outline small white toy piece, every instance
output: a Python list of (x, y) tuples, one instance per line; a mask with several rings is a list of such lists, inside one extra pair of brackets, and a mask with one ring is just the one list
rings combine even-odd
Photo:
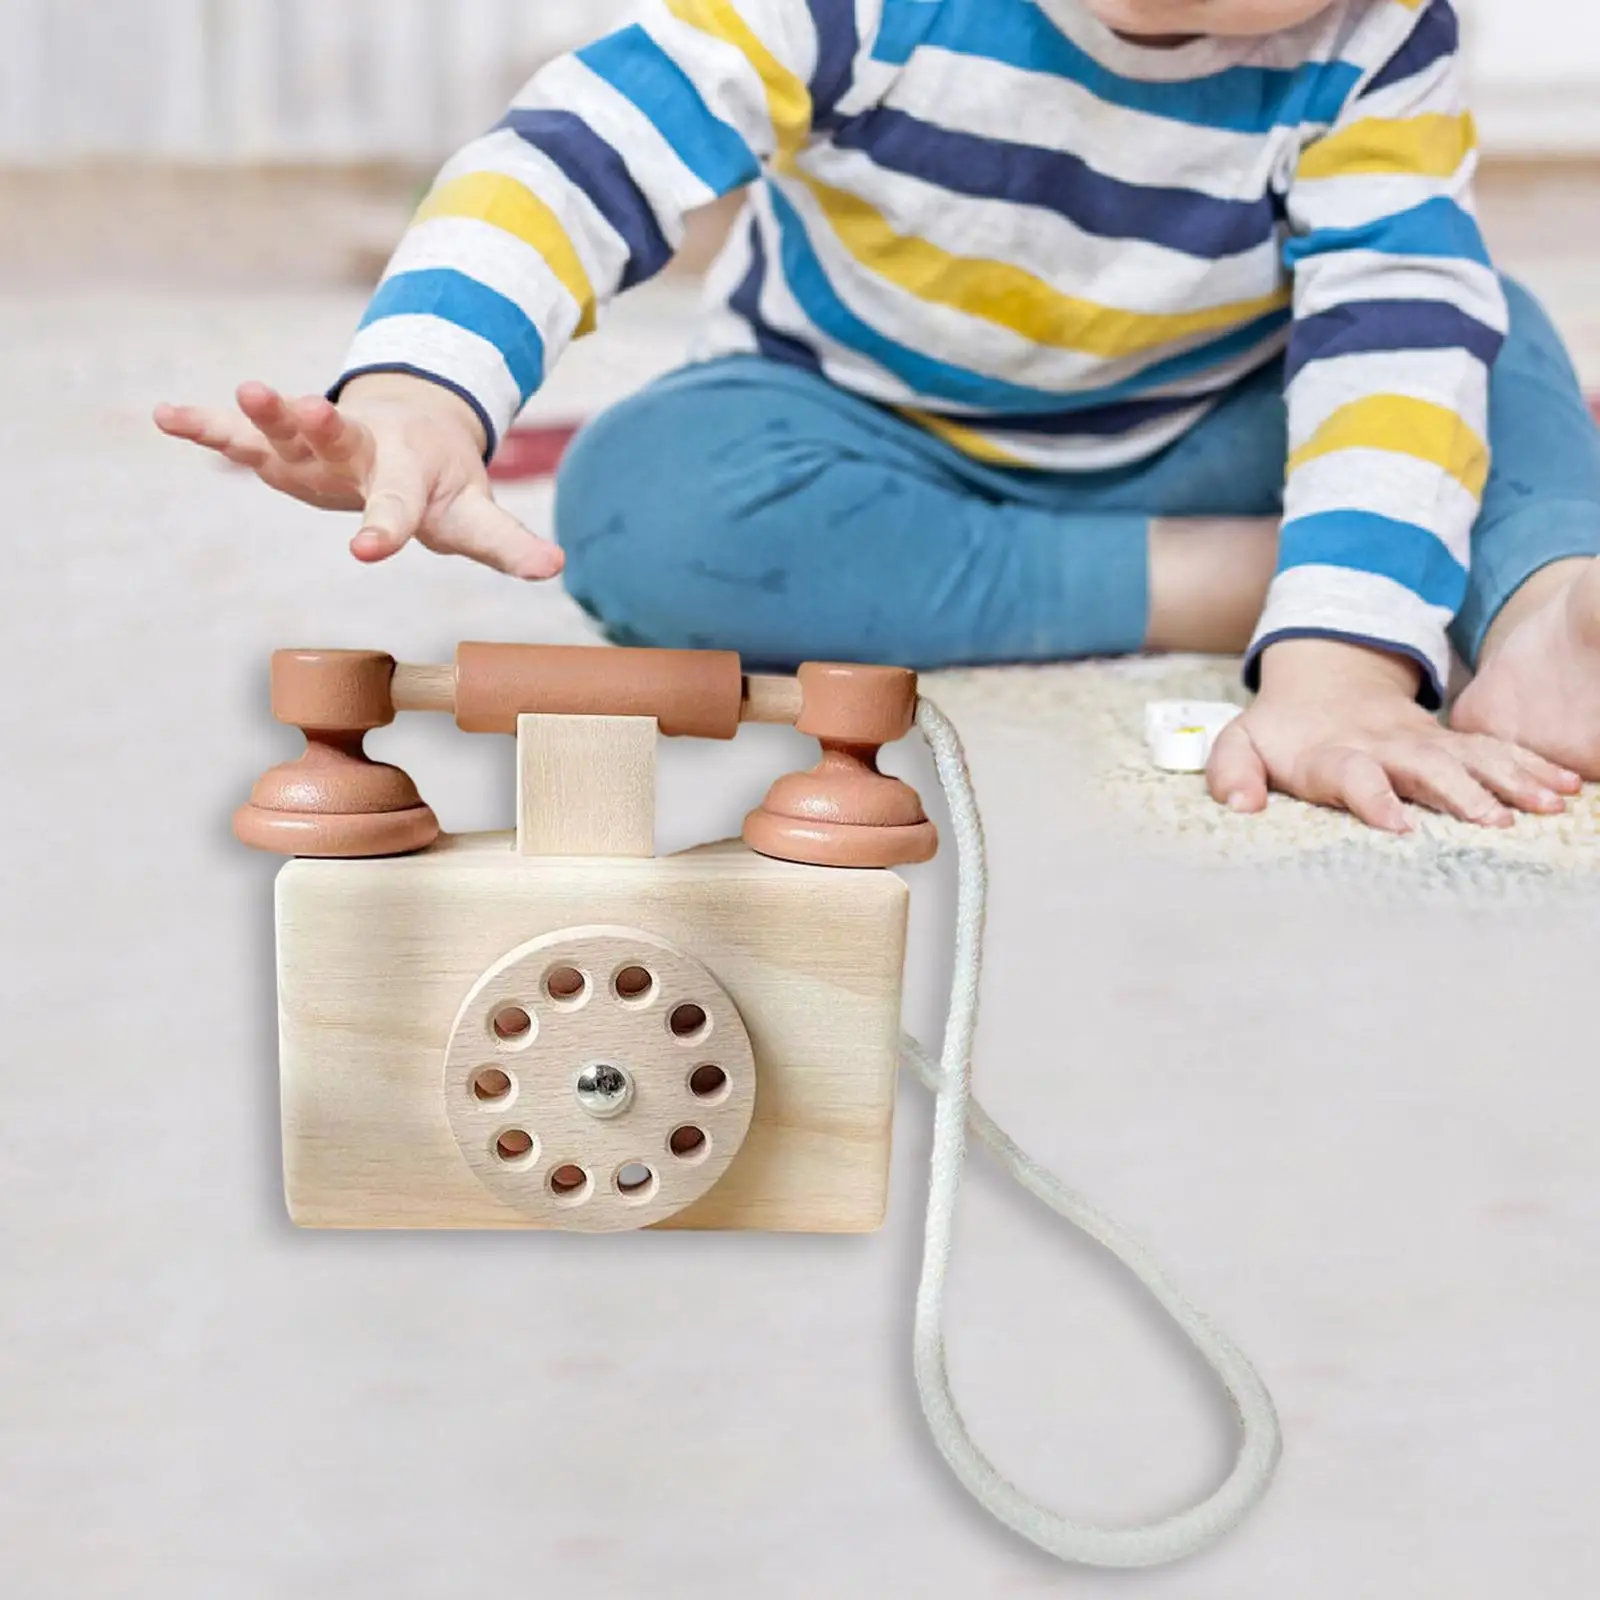
[(1242, 707), (1224, 702), (1162, 701), (1146, 704), (1145, 735), (1153, 765), (1159, 770), (1171, 773), (1201, 773), (1205, 770), (1217, 739), (1225, 728), (1242, 713)]

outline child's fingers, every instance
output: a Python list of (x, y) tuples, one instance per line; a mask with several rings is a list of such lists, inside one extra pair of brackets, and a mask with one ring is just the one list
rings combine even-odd
[(162, 404), (155, 408), (153, 418), (159, 428), (166, 434), (224, 454), (230, 447), (265, 443), (254, 428), (245, 418), (234, 413), (217, 411), (199, 407)]
[(306, 397), (290, 403), (287, 411), (311, 449), (320, 460), (334, 467), (348, 467), (355, 476), (360, 477), (372, 459), (374, 447), (372, 434), (366, 426), (342, 414), (331, 402), (321, 397)]
[(1511, 811), (1473, 775), (1457, 754), (1443, 744), (1420, 741), (1397, 752), (1386, 762), (1395, 790), (1407, 799), (1480, 826), (1507, 827), (1515, 820)]
[(313, 451), (283, 397), (276, 391), (263, 383), (246, 383), (237, 388), (236, 397), (241, 410), (269, 442), (280, 457), (290, 464), (298, 464), (312, 459)]
[(1302, 797), (1315, 802), (1345, 809), (1360, 820), (1381, 831), (1403, 834), (1412, 832), (1412, 824), (1383, 764), (1367, 753), (1348, 747), (1328, 746), (1317, 752), (1308, 765), (1309, 780)]
[(152, 416), (157, 428), (169, 436), (192, 442), (201, 443), (211, 415), (200, 408), (161, 403), (154, 408)]
[(261, 434), (243, 416), (196, 407), (161, 405), (152, 414), (158, 427), (169, 436), (191, 442), (218, 453), (237, 465), (259, 471), (275, 458), (275, 453)]
[(1225, 729), (1216, 742), (1207, 770), (1208, 788), (1214, 800), (1237, 812), (1260, 812), (1268, 802), (1268, 777), (1265, 764), (1253, 743), (1242, 720), (1236, 720)]
[(438, 532), (445, 547), (512, 576), (530, 580), (553, 578), (564, 566), (564, 555), (558, 546), (535, 535), (482, 490), (468, 489), (455, 499), (438, 522)]
[(403, 457), (380, 470), (367, 496), (361, 528), (351, 543), (352, 554), (362, 561), (377, 562), (393, 556), (417, 533), (427, 508), (428, 490), (424, 479)]

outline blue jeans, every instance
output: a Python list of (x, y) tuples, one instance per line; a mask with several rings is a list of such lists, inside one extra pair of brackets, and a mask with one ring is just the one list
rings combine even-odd
[[(1151, 517), (1272, 516), (1281, 514), (1287, 439), (1280, 363), (1243, 381), (1194, 429), (1148, 462), (1087, 474), (1046, 474), (977, 463), (915, 425), (808, 372), (750, 355), (677, 370), (600, 417), (577, 438), (557, 479), (556, 532), (567, 553), (568, 589), (617, 643), (738, 650), (752, 667), (787, 668), (807, 658), (886, 662), (921, 668), (1135, 653), (1144, 645), (1148, 610), (1148, 525)], [(1560, 558), (1600, 555), (1600, 439), (1559, 336), (1533, 297), (1510, 282), (1511, 330), (1490, 384), (1493, 469), (1472, 543), (1472, 583), (1452, 635), (1458, 654), (1474, 666), (1486, 631), (1505, 601), (1536, 570)]]

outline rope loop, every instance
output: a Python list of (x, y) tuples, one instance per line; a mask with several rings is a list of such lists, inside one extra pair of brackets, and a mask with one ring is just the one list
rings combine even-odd
[[(972, 1097), (971, 1086), (987, 895), (987, 864), (981, 821), (965, 756), (956, 729), (935, 704), (922, 697), (916, 721), (932, 752), (951, 817), (958, 863), (954, 982), (939, 1062), (908, 1036), (902, 1039), (903, 1060), (935, 1094), (935, 1121), (923, 1263), (914, 1322), (914, 1366), (923, 1409), (938, 1448), (964, 1486), (999, 1521), (1062, 1561), (1095, 1567), (1136, 1568), (1171, 1563), (1206, 1548), (1235, 1528), (1266, 1494), (1281, 1454), (1281, 1431), (1271, 1396), (1245, 1355), (1190, 1302), (1146, 1249), (1088, 1201), (1026, 1155)], [(1117, 1257), (1155, 1298), (1217, 1375), (1234, 1404), (1242, 1430), (1235, 1464), (1223, 1484), (1204, 1502), (1156, 1523), (1119, 1529), (1073, 1522), (1025, 1495), (978, 1449), (954, 1400), (947, 1371), (943, 1324), (955, 1205), (961, 1181), (969, 1129), (1023, 1188)]]

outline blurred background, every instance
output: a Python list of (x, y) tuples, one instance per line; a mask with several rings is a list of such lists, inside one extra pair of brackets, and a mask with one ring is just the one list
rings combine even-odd
[[(515, 90), (541, 63), (627, 19), (632, 0), (120, 0), (0, 0), (0, 286), (44, 288), (366, 290), (376, 278), (423, 185), (452, 148), (492, 123)], [(1544, 296), (1573, 344), (1586, 378), (1600, 386), (1600, 296), (1590, 297), (1588, 256), (1600, 232), (1600, 10), (1583, 0), (1460, 0), (1486, 159), (1480, 201), (1499, 260)], [(719, 243), (736, 201), (697, 221), (664, 290), (631, 312), (641, 354), (620, 370), (586, 356), (590, 382), (568, 373), (535, 412), (585, 413), (677, 358), (677, 326), (692, 308), (691, 282)], [(339, 354), (329, 347), (316, 381)]]
[[(204, 278), (299, 283), (370, 277), (421, 181), (453, 147), (490, 123), (515, 89), (542, 61), (613, 26), (630, 11), (630, 0), (125, 0), (4, 0), (0, 5), (0, 161), (4, 254), (13, 273), (196, 281)], [(1519, 260), (1574, 248), (1597, 212), (1587, 164), (1600, 161), (1600, 10), (1583, 0), (1456, 0), (1464, 20), (1486, 155), (1485, 206), (1503, 247)]]

